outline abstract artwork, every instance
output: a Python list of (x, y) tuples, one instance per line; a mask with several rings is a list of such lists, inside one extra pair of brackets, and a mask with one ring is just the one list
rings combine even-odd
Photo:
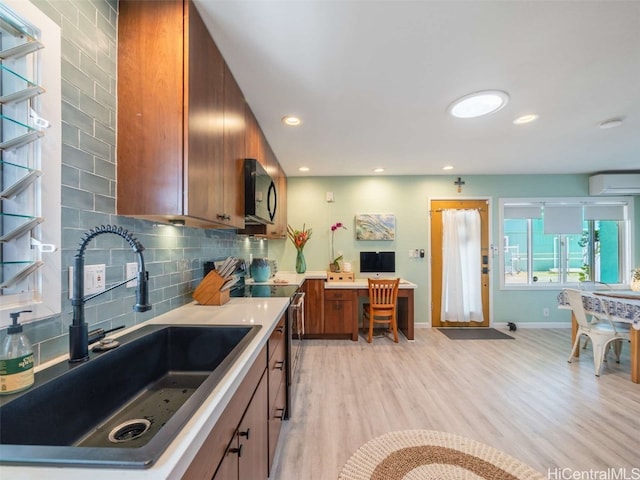
[(395, 240), (395, 230), (396, 224), (395, 215), (391, 214), (357, 214), (355, 218), (355, 224), (356, 240)]

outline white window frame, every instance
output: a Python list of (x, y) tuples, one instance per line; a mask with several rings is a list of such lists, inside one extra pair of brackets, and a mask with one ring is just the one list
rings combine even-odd
[(25, 21), (34, 26), (42, 33), (40, 40), (46, 47), (39, 52), (39, 75), (33, 79), (47, 91), (38, 98), (38, 115), (51, 123), (43, 137), (37, 141), (41, 161), (39, 167), (42, 172), (36, 197), (36, 214), (45, 218), (35, 231), (40, 243), (55, 246), (54, 252), (44, 252), (40, 254), (45, 264), (31, 275), (33, 287), (30, 291), (8, 295), (0, 295), (0, 328), (10, 324), (9, 313), (18, 310), (31, 310), (32, 313), (22, 315), (21, 319), (28, 321), (49, 317), (61, 313), (61, 178), (61, 133), (62, 129), (61, 98), (61, 34), (60, 27), (30, 2), (22, 0), (1, 0), (5, 5)]
[[(621, 257), (622, 283), (609, 285), (613, 288), (624, 288), (629, 285), (632, 266), (632, 261), (634, 257), (634, 197), (565, 197), (529, 198), (499, 198), (499, 237), (501, 244), (498, 249), (499, 257), (498, 266), (499, 264), (500, 290), (556, 290), (563, 287), (578, 287), (578, 282), (555, 282), (551, 283), (545, 282), (538, 283), (510, 284), (505, 284), (505, 240), (504, 223), (505, 217), (504, 213), (506, 205), (539, 206), (549, 205), (554, 206), (573, 206), (608, 205), (624, 203), (626, 207), (626, 217), (622, 224), (620, 233), (623, 243), (620, 253)], [(531, 264), (531, 251), (528, 255)]]

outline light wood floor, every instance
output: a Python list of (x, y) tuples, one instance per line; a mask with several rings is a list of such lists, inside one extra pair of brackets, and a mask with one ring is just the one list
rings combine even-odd
[(521, 329), (512, 333), (516, 340), (450, 340), (436, 329), (417, 329), (414, 343), (401, 337), (399, 345), (386, 338), (377, 338), (370, 345), (361, 337), (359, 342), (311, 340), (305, 342), (292, 418), (284, 424), (271, 480), (322, 480), (336, 479), (343, 465), (363, 443), (386, 432), (407, 429), (431, 429), (459, 434), (493, 446), (523, 461), (546, 476), (549, 469), (566, 468), (577, 471), (640, 467), (640, 385), (630, 382), (629, 347), (624, 345), (621, 365), (610, 358), (600, 378), (595, 377), (591, 350), (583, 350), (580, 359), (569, 365), (566, 360), (570, 349), (570, 329)]

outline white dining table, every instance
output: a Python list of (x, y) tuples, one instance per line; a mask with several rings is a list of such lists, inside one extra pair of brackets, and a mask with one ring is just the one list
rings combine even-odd
[[(586, 291), (583, 300), (586, 313), (601, 316), (611, 315), (611, 320), (631, 324), (630, 337), (631, 380), (635, 383), (640, 383), (640, 292), (628, 290), (598, 290), (594, 291)], [(558, 295), (558, 308), (570, 308), (563, 292)], [(578, 326), (572, 311), (572, 346), (575, 341)], [(599, 301), (595, 301), (591, 295), (596, 296)], [(580, 355), (578, 349), (576, 356)]]

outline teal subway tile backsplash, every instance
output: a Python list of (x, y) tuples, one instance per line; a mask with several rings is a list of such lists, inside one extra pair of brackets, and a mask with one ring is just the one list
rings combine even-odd
[[(79, 169), (83, 168), (86, 169), (90, 163), (92, 159), (91, 155), (79, 149), (72, 145), (67, 144), (63, 146), (62, 151), (63, 165), (75, 167)], [(74, 129), (70, 134), (75, 134), (74, 140), (79, 139), (78, 130)], [(66, 184), (63, 180), (63, 184), (69, 185), (71, 184)]]

